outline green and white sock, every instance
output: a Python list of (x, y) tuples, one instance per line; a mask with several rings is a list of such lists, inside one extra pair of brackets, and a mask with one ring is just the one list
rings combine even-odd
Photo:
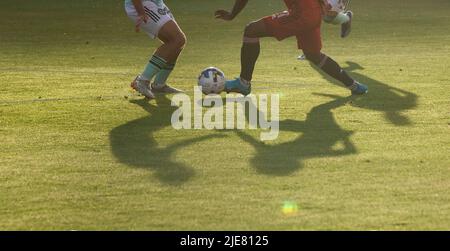
[(155, 55), (154, 54), (145, 68), (143, 73), (141, 75), (141, 79), (146, 80), (150, 80), (156, 75), (163, 69), (167, 67), (167, 61), (162, 58), (158, 56)]
[(157, 87), (161, 87), (165, 85), (169, 76), (173, 70), (175, 66), (175, 64), (173, 64), (167, 63), (165, 68), (161, 69), (156, 76), (154, 82)]
[(350, 17), (344, 12), (339, 12), (341, 13), (338, 13), (336, 17), (331, 21), (332, 24), (339, 25), (343, 24), (349, 21), (350, 21)]

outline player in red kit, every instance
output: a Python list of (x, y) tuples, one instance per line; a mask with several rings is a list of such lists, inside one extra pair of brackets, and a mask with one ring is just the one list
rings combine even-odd
[[(225, 85), (225, 91), (230, 92), (237, 92), (247, 96), (251, 91), (251, 81), (255, 65), (260, 53), (260, 38), (267, 37), (274, 37), (280, 41), (293, 36), (297, 38), (298, 44), (298, 48), (302, 50), (307, 59), (329, 75), (344, 84), (354, 94), (365, 94), (369, 90), (366, 86), (353, 79), (331, 58), (321, 52), (322, 47), (321, 36), (321, 25), (324, 12), (326, 7), (323, 0), (284, 0), (288, 10), (283, 12), (268, 16), (256, 21), (252, 22), (246, 26), (244, 33), (243, 43), (241, 51), (241, 72), (240, 77), (234, 80), (227, 81)], [(215, 12), (216, 17), (228, 21), (232, 20), (244, 9), (249, 0), (236, 0), (232, 11), (219, 10)]]

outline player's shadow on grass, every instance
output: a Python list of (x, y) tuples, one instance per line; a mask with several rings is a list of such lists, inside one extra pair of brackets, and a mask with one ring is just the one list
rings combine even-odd
[(344, 98), (330, 95), (317, 94), (333, 98), (333, 100), (315, 107), (308, 113), (305, 121), (288, 120), (280, 121), (280, 133), (289, 131), (299, 133), (293, 140), (284, 143), (276, 144), (264, 143), (240, 130), (236, 133), (244, 140), (252, 145), (256, 152), (251, 161), (252, 166), (256, 168), (258, 172), (269, 175), (282, 176), (289, 175), (301, 168), (304, 160), (313, 158), (330, 157), (349, 155), (358, 153), (350, 138), (353, 132), (341, 128), (336, 121), (331, 110), (341, 107), (353, 99), (349, 97)]
[(157, 105), (153, 105), (145, 100), (135, 100), (129, 101), (141, 107), (149, 113), (149, 116), (134, 120), (113, 129), (110, 133), (110, 143), (113, 154), (120, 162), (135, 167), (144, 168), (148, 168), (154, 171), (155, 175), (162, 183), (172, 185), (179, 185), (188, 181), (195, 173), (193, 169), (185, 164), (174, 161), (173, 156), (176, 151), (191, 144), (214, 137), (214, 135), (179, 141), (166, 147), (160, 147), (155, 139), (154, 134), (160, 130), (171, 125), (171, 115), (177, 108), (171, 106), (171, 102), (167, 97), (161, 96), (156, 99)]
[[(356, 107), (383, 112), (386, 120), (395, 125), (402, 126), (411, 125), (412, 123), (408, 117), (401, 112), (415, 108), (417, 105), (418, 96), (415, 94), (379, 81), (357, 72), (355, 70), (364, 70), (364, 67), (355, 62), (347, 61), (348, 66), (343, 68), (345, 70), (354, 78), (362, 83), (366, 84), (369, 88), (369, 92), (360, 98), (356, 98), (352, 101), (352, 105)], [(316, 67), (312, 65), (325, 79), (334, 84), (342, 87), (342, 84), (327, 75)]]

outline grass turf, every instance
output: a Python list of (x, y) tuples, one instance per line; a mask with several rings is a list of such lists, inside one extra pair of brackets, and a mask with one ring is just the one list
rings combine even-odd
[[(353, 33), (345, 40), (338, 38), (339, 27), (323, 25), (324, 51), (339, 62), (356, 78), (370, 86), (369, 95), (359, 98), (348, 98), (349, 91), (332, 84), (307, 63), (296, 61), (296, 43), (292, 38), (280, 43), (272, 39), (263, 39), (261, 56), (255, 74), (254, 93), (279, 93), (281, 97), (281, 132), (278, 140), (266, 143), (259, 142), (259, 131), (175, 131), (170, 125), (172, 110), (169, 97), (146, 103), (131, 93), (128, 84), (141, 69), (158, 43), (133, 32), (133, 24), (125, 17), (122, 0), (88, 0), (68, 1), (46, 0), (2, 0), (0, 7), (0, 229), (52, 229), (208, 230), (403, 229), (450, 229), (450, 124), (449, 77), (446, 72), (450, 62), (450, 2), (444, 0), (354, 1), (351, 6), (355, 14)], [(231, 8), (229, 0), (166, 0), (188, 37), (188, 44), (170, 81), (192, 94), (197, 72), (210, 65), (218, 66), (229, 76), (238, 75), (241, 34), (246, 22), (283, 9), (282, 2), (277, 0), (251, 1), (247, 9), (233, 22), (226, 23), (214, 20), (213, 11), (219, 8)], [(281, 211), (284, 201), (297, 203), (298, 215), (286, 216)]]

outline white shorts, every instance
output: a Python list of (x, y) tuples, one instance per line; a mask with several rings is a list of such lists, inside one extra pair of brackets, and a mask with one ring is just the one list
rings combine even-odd
[[(157, 37), (160, 30), (168, 21), (175, 20), (169, 8), (165, 5), (164, 3), (162, 7), (158, 7), (156, 4), (149, 0), (143, 0), (143, 4), (145, 11), (149, 18), (146, 23), (141, 24), (140, 28), (144, 31), (153, 39)], [(138, 16), (137, 12), (133, 4), (125, 4), (125, 10), (129, 18), (135, 23), (137, 22)]]

